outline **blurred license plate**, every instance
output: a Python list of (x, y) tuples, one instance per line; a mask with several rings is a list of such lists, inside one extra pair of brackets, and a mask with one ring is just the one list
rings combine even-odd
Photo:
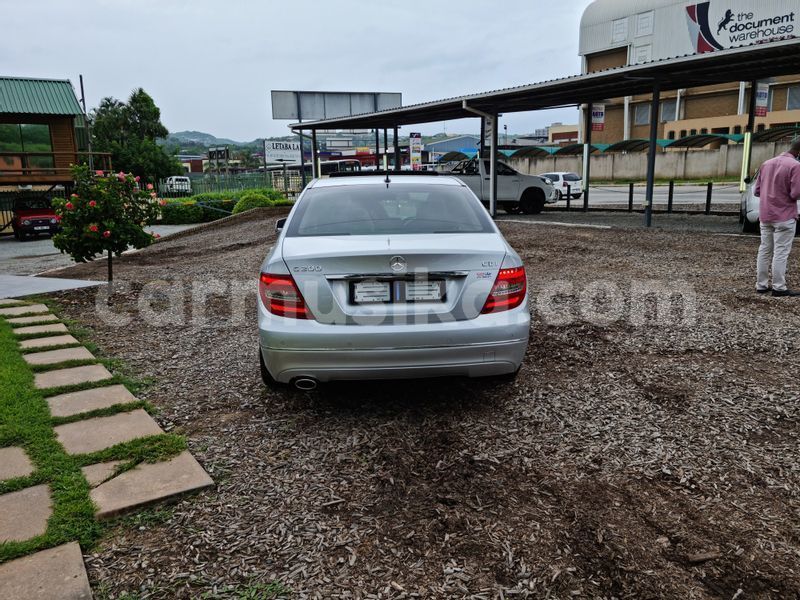
[(35, 230), (39, 231), (40, 230), (48, 230), (49, 228), (49, 226), (35, 226), (34, 229)]
[(410, 281), (406, 283), (406, 300), (410, 302), (429, 301), (441, 301), (443, 296), (443, 281)]
[(353, 290), (353, 300), (357, 303), (378, 303), (391, 301), (391, 290), (389, 282), (363, 281), (365, 282), (355, 282)]

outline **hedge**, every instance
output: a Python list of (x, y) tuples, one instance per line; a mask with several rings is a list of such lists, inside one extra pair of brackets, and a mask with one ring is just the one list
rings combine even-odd
[(210, 222), (240, 211), (233, 210), (241, 199), (255, 196), (263, 199), (263, 203), (258, 203), (257, 206), (268, 206), (291, 205), (293, 202), (284, 198), (282, 194), (273, 189), (261, 188), (229, 192), (218, 192), (198, 194), (189, 198), (168, 200), (161, 208), (161, 224), (190, 224)]

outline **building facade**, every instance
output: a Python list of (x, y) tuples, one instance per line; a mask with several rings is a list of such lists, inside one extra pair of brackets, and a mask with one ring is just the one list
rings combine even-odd
[[(688, 0), (595, 0), (583, 14), (580, 32), (580, 54), (584, 73), (698, 53), (712, 52), (734, 47), (794, 37), (800, 34), (800, 6), (796, 0), (710, 0), (699, 2)], [(658, 123), (658, 138), (677, 139), (688, 135), (711, 133), (734, 134), (743, 132), (746, 126), (751, 89), (751, 81), (676, 90), (663, 93)], [(603, 131), (593, 131), (592, 142), (611, 143), (623, 140), (648, 137), (650, 124), (650, 95), (610, 99), (605, 104), (605, 125)], [(769, 85), (768, 114), (756, 118), (756, 131), (777, 126), (800, 125), (800, 74), (760, 81)]]

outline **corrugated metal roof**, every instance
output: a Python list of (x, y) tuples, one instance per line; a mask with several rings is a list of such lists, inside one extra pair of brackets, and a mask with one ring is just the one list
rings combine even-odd
[(0, 77), (0, 114), (16, 113), (21, 114), (62, 115), (80, 115), (82, 112), (70, 80), (53, 80), (11, 77)]

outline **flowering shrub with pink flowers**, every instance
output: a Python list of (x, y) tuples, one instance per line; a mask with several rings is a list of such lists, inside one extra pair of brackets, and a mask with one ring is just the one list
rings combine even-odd
[(92, 172), (85, 166), (76, 166), (73, 170), (75, 186), (70, 198), (53, 200), (53, 207), (61, 223), (62, 231), (53, 238), (54, 245), (63, 253), (67, 253), (77, 262), (85, 262), (103, 254), (118, 255), (129, 248), (142, 248), (152, 243), (155, 238), (144, 230), (145, 226), (157, 218), (159, 211), (158, 203), (150, 196), (154, 193), (141, 190), (136, 177), (123, 173), (104, 175), (102, 171)]

